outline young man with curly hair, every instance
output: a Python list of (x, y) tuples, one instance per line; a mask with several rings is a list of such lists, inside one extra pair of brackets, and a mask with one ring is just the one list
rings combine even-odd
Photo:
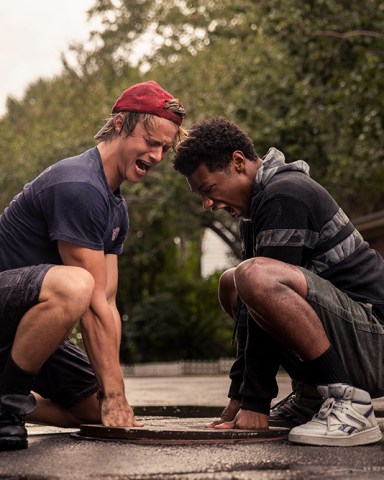
[[(174, 162), (175, 169), (187, 177), (191, 190), (201, 197), (204, 208), (213, 211), (223, 209), (240, 221), (244, 261), (221, 276), (219, 290), (221, 305), (238, 323), (238, 355), (231, 372), (230, 400), (220, 419), (212, 424), (215, 428), (267, 429), (272, 425), (291, 427), (289, 441), (304, 444), (346, 446), (367, 444), (379, 441), (382, 437), (374, 414), (371, 397), (384, 396), (384, 262), (380, 255), (368, 245), (329, 193), (309, 176), (309, 166), (302, 160), (286, 163), (283, 153), (272, 147), (263, 159), (258, 156), (251, 140), (239, 127), (223, 118), (216, 117), (194, 125), (178, 149)], [(270, 411), (271, 400), (278, 394), (276, 376), (281, 365), (293, 379), (294, 393)]]
[[(75, 426), (82, 422), (102, 423), (107, 426), (139, 426), (125, 395), (123, 379), (119, 364), (119, 351), (121, 332), (120, 317), (116, 304), (118, 277), (118, 261), (128, 229), (127, 205), (120, 192), (120, 185), (125, 181), (137, 183), (158, 164), (183, 135), (182, 125), (184, 110), (180, 102), (154, 82), (150, 81), (131, 86), (115, 101), (110, 119), (95, 137), (99, 144), (77, 156), (62, 160), (49, 167), (30, 183), (13, 199), (0, 218), (0, 399), (0, 450), (26, 448), (28, 444), (24, 418), (32, 422), (64, 426)], [(66, 338), (79, 321), (88, 356)]]

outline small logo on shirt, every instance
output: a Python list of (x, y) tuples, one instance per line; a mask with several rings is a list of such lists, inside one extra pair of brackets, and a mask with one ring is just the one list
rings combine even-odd
[(120, 229), (120, 227), (117, 227), (112, 230), (112, 241), (115, 241), (117, 239)]

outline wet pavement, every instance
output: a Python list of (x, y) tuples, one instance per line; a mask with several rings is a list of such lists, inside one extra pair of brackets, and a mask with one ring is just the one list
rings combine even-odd
[[(21, 480), (65, 479), (142, 480), (168, 479), (173, 480), (286, 480), (338, 479), (384, 479), (384, 441), (374, 445), (359, 447), (312, 447), (289, 444), (285, 436), (265, 438), (252, 442), (235, 441), (230, 443), (206, 443), (197, 441), (188, 444), (146, 443), (131, 443), (124, 440), (89, 440), (78, 437), (79, 429), (61, 429), (28, 425), (30, 447), (25, 451), (0, 452), (0, 479)], [(126, 379), (126, 391), (131, 404), (135, 407), (137, 417), (144, 420), (148, 431), (172, 430), (181, 432), (203, 431), (206, 422), (225, 405), (228, 381), (226, 376), (188, 377), (134, 377)], [(290, 385), (287, 377), (280, 377), (279, 382), (280, 390), (278, 400), (290, 392)], [(174, 417), (175, 409), (184, 414), (200, 406), (200, 418)], [(374, 401), (379, 416), (384, 412), (384, 402), (380, 399)]]

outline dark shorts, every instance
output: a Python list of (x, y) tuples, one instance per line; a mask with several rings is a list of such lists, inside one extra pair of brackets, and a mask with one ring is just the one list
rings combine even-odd
[[(330, 282), (302, 268), (301, 269), (305, 276), (308, 287), (307, 301), (316, 312), (322, 323), (330, 342), (337, 352), (353, 384), (357, 387), (368, 391), (372, 397), (379, 397), (384, 395), (384, 325), (372, 311), (372, 305), (355, 301), (346, 294), (338, 289)], [(292, 369), (297, 379), (307, 381), (306, 372), (300, 371), (300, 364), (293, 361), (291, 365), (288, 361), (288, 368)]]
[(44, 365), (37, 377), (33, 390), (38, 393), (43, 397), (48, 398), (68, 409), (85, 398), (95, 393), (99, 388), (96, 378), (86, 354), (77, 346), (72, 341), (68, 339), (61, 345), (57, 349)]
[[(81, 349), (68, 340), (61, 345), (57, 349), (45, 363), (36, 379), (34, 390), (42, 396), (51, 400), (65, 407), (70, 407), (98, 390), (98, 384), (87, 357)], [(18, 324), (26, 312), (38, 303), (41, 286), (47, 272), (53, 265), (48, 264), (21, 268), (0, 272), (0, 369), (2, 370), (12, 347)]]

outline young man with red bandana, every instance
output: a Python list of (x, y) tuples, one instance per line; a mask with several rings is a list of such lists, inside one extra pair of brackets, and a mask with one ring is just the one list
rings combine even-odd
[[(119, 364), (119, 351), (121, 331), (119, 313), (116, 306), (116, 296), (118, 276), (118, 260), (128, 228), (128, 215), (126, 203), (120, 192), (120, 185), (125, 181), (137, 183), (158, 164), (183, 135), (182, 124), (184, 113), (183, 105), (154, 81), (133, 85), (124, 91), (113, 107), (111, 118), (95, 137), (99, 144), (77, 156), (62, 160), (49, 167), (26, 186), (12, 201), (0, 217), (0, 389), (0, 450), (26, 448), (28, 444), (25, 421), (65, 426), (73, 426), (85, 422), (95, 422), (110, 426), (138, 426), (124, 392), (124, 383)], [(77, 321), (80, 325), (88, 356), (67, 339)]]

